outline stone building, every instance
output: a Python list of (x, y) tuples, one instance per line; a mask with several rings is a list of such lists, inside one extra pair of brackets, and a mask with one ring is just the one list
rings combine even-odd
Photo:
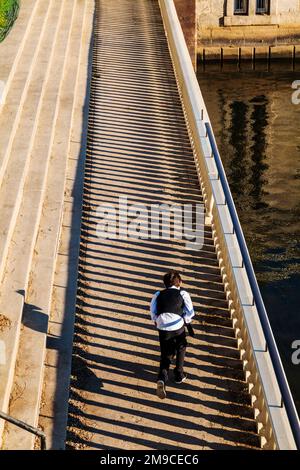
[(243, 26), (266, 25), (287, 25), (297, 23), (300, 27), (300, 0), (197, 0), (197, 13), (200, 26), (214, 27), (219, 26)]
[(247, 47), (266, 46), (270, 47), (277, 46), (281, 46), (283, 54), (295, 54), (295, 50), (291, 51), (290, 46), (296, 46), (300, 44), (300, 0), (196, 0), (198, 41), (198, 52), (201, 54), (203, 47), (230, 46)]

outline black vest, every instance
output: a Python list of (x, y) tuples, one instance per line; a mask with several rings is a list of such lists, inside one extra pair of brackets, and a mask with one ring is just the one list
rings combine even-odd
[(184, 301), (182, 297), (179, 289), (172, 288), (168, 288), (160, 292), (157, 298), (157, 316), (163, 313), (173, 313), (178, 315), (183, 316)]

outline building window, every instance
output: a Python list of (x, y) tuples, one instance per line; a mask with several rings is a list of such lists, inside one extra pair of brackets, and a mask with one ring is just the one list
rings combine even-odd
[(234, 14), (237, 15), (247, 15), (248, 11), (248, 0), (235, 0), (234, 5)]
[(269, 4), (270, 4), (269, 0), (256, 0), (256, 14), (269, 14)]

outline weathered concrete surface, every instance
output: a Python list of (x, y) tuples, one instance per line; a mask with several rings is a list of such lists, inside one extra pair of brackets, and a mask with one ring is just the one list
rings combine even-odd
[[(51, 78), (44, 94), (38, 129), (31, 158), (21, 206), (13, 239), (13, 249), (8, 261), (11, 270), (18, 274), (19, 269), (15, 265), (20, 263), (27, 271), (29, 279), (22, 319), (22, 325), (15, 371), (9, 411), (11, 415), (33, 426), (37, 426), (41, 401), (48, 321), (48, 317), (52, 297), (53, 281), (58, 241), (61, 229), (61, 220), (64, 197), (66, 171), (71, 135), (71, 128), (80, 56), (79, 53), (81, 45), (85, 47), (83, 31), (85, 20), (92, 22), (92, 11), (86, 19), (85, 12), (90, 0), (58, 2), (52, 8), (61, 7), (60, 20), (55, 23), (58, 33), (55, 37), (51, 36), (53, 47), (53, 59), (51, 64)], [(36, 436), (12, 425), (6, 425), (4, 437), (4, 448), (18, 450), (33, 449)], [(28, 253), (28, 247), (34, 244), (34, 253)], [(76, 138), (80, 139), (82, 130)]]
[(3, 42), (0, 43), (0, 83), (3, 82), (3, 91), (0, 90), (0, 107), (4, 104), (6, 95), (7, 93), (16, 68), (26, 42), (27, 37), (39, 3), (35, 0), (28, 0), (23, 3), (22, 8), (20, 8), (18, 17), (13, 27), (13, 33), (8, 35)]
[(248, 0), (248, 15), (235, 15), (234, 10), (235, 0), (197, 0), (197, 11), (198, 21), (205, 27), (215, 27), (225, 24), (229, 25), (234, 24), (242, 26), (247, 25), (275, 24), (282, 25), (294, 23), (300, 18), (300, 6), (298, 0), (270, 0), (270, 9), (269, 14), (259, 15), (261, 14), (256, 14), (256, 0)]
[(174, 2), (181, 25), (185, 38), (190, 55), (195, 69), (197, 64), (197, 25), (196, 4), (196, 0), (174, 0)]
[[(62, 218), (61, 233), (57, 250), (57, 256), (53, 284), (45, 363), (44, 380), (39, 422), (39, 426), (45, 431), (48, 449), (63, 449), (65, 445), (71, 365), (78, 264), (82, 200), (83, 176), (86, 147), (86, 135), (88, 104), (88, 92), (90, 68), (90, 47), (92, 39), (92, 32), (94, 12), (94, 0), (78, 1), (79, 10), (75, 14), (77, 21), (83, 19), (82, 30), (75, 32), (71, 61), (66, 79), (66, 88), (76, 81), (76, 88), (73, 94), (74, 99), (71, 132), (66, 160), (62, 161), (61, 149), (58, 145), (51, 171), (52, 187), (49, 188), (49, 198), (55, 208), (55, 198), (51, 197), (51, 189), (55, 194), (55, 176), (59, 175), (59, 184), (64, 177), (64, 195), (60, 199), (64, 204)], [(41, 236), (39, 241), (41, 247), (47, 245), (47, 238)], [(61, 121), (60, 125), (63, 133), (65, 124)], [(64, 173), (60, 175), (63, 169)]]
[(297, 61), (298, 53), (298, 46), (290, 45), (272, 46), (260, 45), (255, 47), (243, 46), (244, 47), (230, 46), (220, 46), (198, 47), (198, 63), (206, 64), (207, 63), (230, 63), (253, 62), (261, 61), (261, 65), (264, 67), (266, 63), (275, 62), (278, 60), (289, 60), (291, 65), (295, 61)]
[[(96, 212), (100, 204), (118, 204), (118, 196), (127, 196), (129, 204), (194, 203), (202, 201), (197, 175), (159, 10), (157, 0), (97, 0), (87, 157), (85, 171), (80, 260), (67, 443), (69, 449), (231, 449), (256, 447), (259, 442), (241, 363), (209, 226), (205, 227), (205, 245), (201, 251), (187, 251), (184, 242), (163, 240), (106, 240), (98, 238), (96, 232), (97, 217)], [(156, 376), (159, 357), (157, 333), (149, 317), (149, 302), (154, 291), (160, 288), (162, 274), (171, 267), (181, 269), (186, 287), (191, 293), (197, 313), (195, 324), (196, 338), (191, 339), (186, 362), (188, 382), (181, 386), (168, 383), (168, 398), (163, 402), (156, 397)]]
[[(6, 362), (0, 368), (0, 409), (7, 411), (11, 392), (18, 348), (24, 299), (24, 293), (27, 288), (30, 265), (36, 234), (42, 190), (34, 177), (31, 181), (35, 197), (24, 202), (25, 187), (30, 166), (32, 153), (36, 151), (36, 145), (42, 126), (39, 120), (43, 112), (44, 97), (49, 89), (49, 81), (50, 69), (53, 64), (53, 54), (60, 13), (59, 3), (57, 0), (49, 4), (38, 3), (39, 7), (35, 13), (30, 35), (27, 41), (10, 85), (6, 103), (1, 110), (0, 153), (0, 175), (1, 190), (0, 207), (1, 217), (0, 254), (1, 258), (0, 265), (0, 311), (10, 322), (9, 327), (1, 331), (0, 337), (5, 343)], [(50, 121), (43, 124), (51, 126), (51, 111), (48, 116)], [(2, 435), (3, 419), (0, 423), (0, 435)], [(25, 214), (21, 211), (26, 206)], [(43, 136), (47, 140), (47, 132)], [(47, 156), (43, 155), (45, 161)]]
[[(281, 1), (271, 0), (271, 6), (270, 15), (261, 15), (255, 14), (255, 5), (256, 0), (250, 0), (249, 15), (233, 15), (233, 9), (234, 1), (230, 0), (226, 2), (222, 0), (197, 0), (197, 24), (198, 36), (197, 41), (198, 49), (198, 53), (202, 55), (202, 48), (234, 46), (239, 47), (275, 46), (284, 45), (288, 46), (300, 44), (300, 5), (298, 0), (288, 1)], [(286, 53), (282, 48), (280, 58), (289, 58), (289, 51)]]
[(235, 47), (223, 47), (222, 50), (223, 60), (233, 61), (237, 62), (239, 57), (239, 48)]
[(279, 46), (272, 46), (270, 49), (270, 58), (275, 60), (278, 59), (284, 58), (289, 59), (293, 59), (294, 53), (294, 46), (290, 45), (283, 45)]
[(246, 46), (250, 46), (254, 47), (260, 45), (292, 45), (300, 43), (300, 28), (299, 24), (292, 24), (288, 26), (245, 26), (241, 27), (237, 26), (227, 27), (217, 27), (209, 28), (201, 27), (198, 22), (198, 40), (197, 38), (198, 47), (205, 46), (224, 46), (233, 45), (242, 47)]

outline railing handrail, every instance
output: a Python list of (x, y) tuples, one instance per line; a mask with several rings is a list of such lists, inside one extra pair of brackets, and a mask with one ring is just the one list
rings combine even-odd
[(286, 376), (267, 313), (262, 297), (248, 249), (230, 189), (224, 168), (217, 146), (210, 121), (205, 124), (219, 175), (227, 206), (230, 213), (234, 229), (239, 245), (242, 256), (242, 260), (245, 267), (255, 303), (259, 316), (265, 337), (266, 343), (272, 362), (284, 405), (290, 422), (291, 427), (298, 449), (300, 448), (300, 425), (299, 418)]
[(28, 424), (10, 416), (4, 412), (0, 411), (0, 418), (15, 425), (16, 426), (21, 428), (37, 436), (41, 439), (41, 450), (46, 450), (46, 436), (44, 432)]

